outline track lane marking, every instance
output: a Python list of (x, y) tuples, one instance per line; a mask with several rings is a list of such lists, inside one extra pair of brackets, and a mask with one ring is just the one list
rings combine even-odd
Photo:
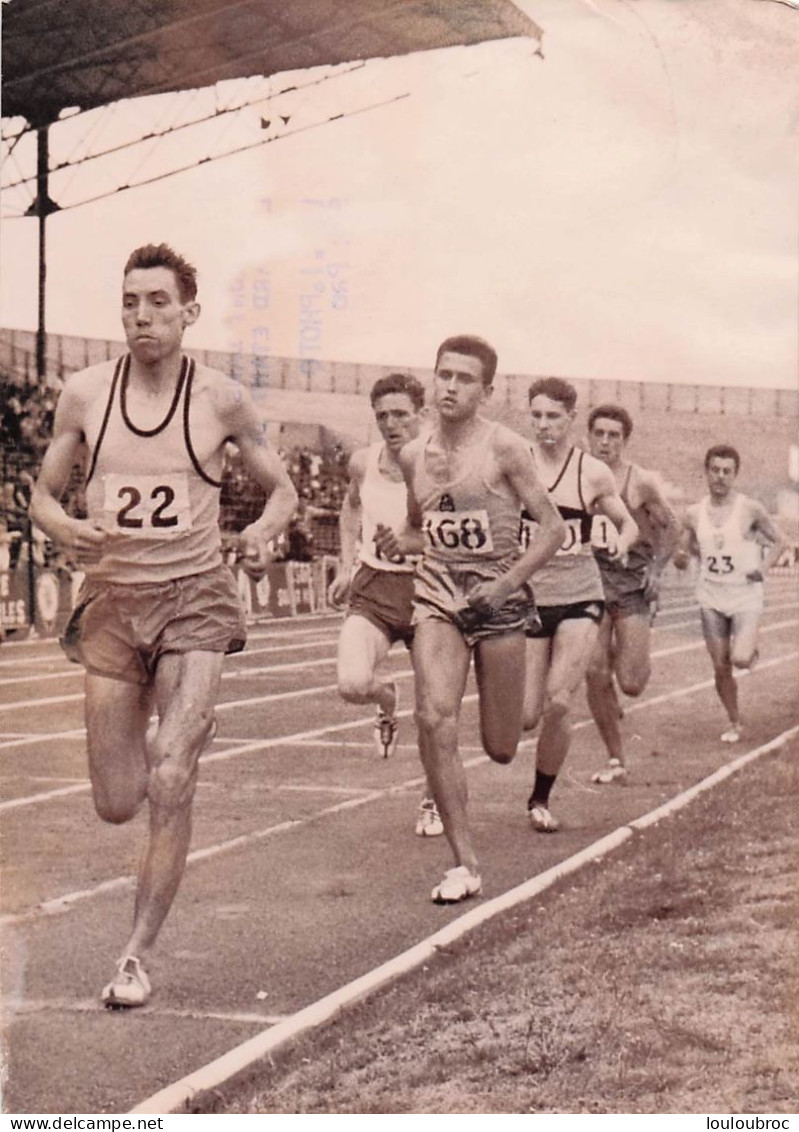
[[(291, 819), (193, 851), (187, 856), (187, 864), (209, 859), (234, 850), (248, 846), (275, 835), (315, 823), (325, 818), (425, 785), (425, 776), (421, 775), (397, 784), (377, 789), (324, 808), (302, 818)], [(79, 902), (122, 889), (135, 887), (136, 878), (132, 876), (119, 876), (88, 889), (80, 890), (47, 900), (25, 911), (0, 915), (0, 926), (23, 923), (66, 911)], [(629, 712), (641, 711), (661, 703), (687, 696), (714, 687), (714, 679), (709, 679), (630, 704)], [(799, 657), (799, 649), (776, 658), (771, 658), (757, 666), (756, 673)], [(464, 768), (469, 769), (489, 761), (489, 756), (482, 754), (463, 762)], [(278, 744), (283, 740), (275, 739), (252, 744), (252, 750), (262, 750)], [(573, 723), (573, 731), (594, 725), (591, 717)], [(464, 697), (464, 703), (477, 700), (477, 693)], [(753, 674), (746, 671), (741, 674), (742, 678)], [(398, 714), (408, 716), (409, 711)]]
[[(216, 705), (216, 711), (222, 711), (247, 704), (252, 705), (271, 702), (276, 700), (301, 698), (337, 689), (337, 684), (328, 684), (298, 690), (268, 693), (263, 696), (231, 701), (222, 701)], [(76, 693), (59, 696), (35, 698), (0, 705), (0, 712), (69, 703), (80, 702), (85, 698), (83, 691)], [(251, 674), (262, 674), (270, 671), (275, 672), (300, 670), (317, 666), (331, 665), (335, 663), (335, 657), (308, 662), (301, 662), (275, 666), (271, 669), (254, 669)], [(763, 633), (796, 625), (795, 619), (760, 626), (760, 632)], [(241, 670), (223, 672), (222, 681), (239, 678), (243, 675)], [(404, 669), (392, 674), (402, 679), (413, 670)], [(684, 626), (663, 626), (664, 631)], [(794, 608), (798, 603), (790, 603), (786, 608)], [(690, 627), (693, 622), (687, 622), (684, 627)], [(0, 749), (7, 744), (0, 743)], [(653, 658), (659, 654), (653, 653)]]
[(665, 804), (623, 825), (542, 873), (534, 876), (496, 897), (485, 901), (449, 922), (446, 926), (377, 967), (303, 1008), (280, 1023), (251, 1038), (145, 1099), (130, 1110), (130, 1114), (171, 1114), (202, 1092), (216, 1088), (287, 1042), (333, 1018), (347, 1007), (359, 1002), (430, 960), (465, 934), (501, 913), (533, 899), (564, 877), (608, 855), (641, 831), (689, 804), (697, 795), (711, 788), (750, 762), (783, 746), (799, 732), (799, 726), (794, 726), (768, 742), (743, 754)]

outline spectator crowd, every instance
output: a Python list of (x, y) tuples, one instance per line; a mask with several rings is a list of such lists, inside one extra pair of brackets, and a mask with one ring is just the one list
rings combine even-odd
[[(14, 569), (26, 553), (27, 513), (31, 490), (41, 459), (51, 436), (58, 390), (27, 384), (6, 373), (0, 372), (0, 430), (2, 442), (2, 498), (0, 502), (0, 570)], [(297, 512), (275, 548), (275, 560), (308, 561), (317, 554), (338, 554), (338, 515), (348, 482), (348, 456), (338, 443), (323, 453), (299, 444), (279, 451), (300, 497)], [(235, 448), (231, 445), (226, 455), (221, 498), (221, 524), (227, 547), (233, 549), (236, 534), (259, 514), (264, 502), (262, 490), (247, 477)], [(66, 509), (78, 516), (84, 515), (81, 469), (76, 468), (66, 494)], [(39, 564), (64, 565), (46, 541), (34, 539), (34, 560)]]

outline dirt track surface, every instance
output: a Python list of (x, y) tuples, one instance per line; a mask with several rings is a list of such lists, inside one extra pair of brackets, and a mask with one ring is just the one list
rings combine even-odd
[[(54, 644), (34, 642), (4, 647), (0, 661), (3, 856), (5, 1045), (7, 1069), (5, 1112), (119, 1113), (259, 1031), (390, 958), (462, 912), (431, 905), (428, 892), (451, 862), (445, 841), (416, 839), (412, 832), (421, 779), (411, 720), (404, 716), (400, 749), (391, 761), (378, 760), (371, 746), (371, 713), (339, 703), (334, 691), (336, 618), (257, 628), (245, 653), (228, 661), (218, 737), (203, 764), (195, 811), (193, 858), (150, 964), (155, 995), (147, 1009), (130, 1013), (106, 1013), (96, 1000), (128, 931), (132, 902), (131, 882), (145, 830), (144, 815), (126, 827), (103, 826), (94, 815), (86, 782), (80, 673), (62, 661)], [(781, 580), (771, 585), (758, 670), (740, 685), (746, 737), (733, 749), (717, 741), (724, 722), (690, 598), (673, 594), (657, 622), (653, 679), (640, 701), (628, 704), (625, 731), (633, 774), (625, 787), (594, 787), (589, 776), (604, 760), (581, 696), (573, 717), (579, 722), (569, 759), (552, 799), (564, 828), (555, 836), (536, 836), (526, 823), (525, 806), (532, 766), (532, 742), (525, 743), (510, 769), (490, 765), (478, 749), (475, 700), (465, 704), (461, 729), (464, 760), (475, 760), (469, 771), (472, 817), (480, 848), (486, 896), (514, 886), (685, 789), (737, 754), (767, 742), (795, 723), (797, 614), (796, 583)], [(399, 673), (405, 713), (413, 700), (408, 655), (396, 648), (390, 666)]]

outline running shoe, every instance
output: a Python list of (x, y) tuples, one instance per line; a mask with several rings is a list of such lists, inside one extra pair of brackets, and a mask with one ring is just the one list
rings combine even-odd
[(137, 956), (128, 955), (119, 960), (116, 977), (102, 990), (102, 1000), (107, 1009), (127, 1009), (143, 1006), (149, 999), (151, 992), (150, 981)]
[(726, 743), (737, 743), (741, 738), (741, 728), (740, 724), (731, 725), (731, 726), (722, 733), (720, 737), (720, 741)]
[(391, 714), (384, 712), (382, 708), (378, 707), (374, 729), (374, 735), (375, 747), (378, 755), (383, 758), (390, 758), (395, 752), (398, 741), (398, 727), (397, 712), (399, 704), (399, 689), (396, 681), (393, 685), (395, 696), (394, 709)]
[(627, 768), (616, 758), (611, 758), (605, 768), (593, 775), (591, 781), (598, 784), (609, 784), (615, 782), (623, 781), (627, 776)]
[(415, 835), (421, 837), (434, 837), (442, 835), (444, 831), (443, 823), (434, 800), (426, 797), (421, 803), (415, 829)]
[(458, 866), (447, 871), (442, 881), (432, 890), (431, 897), (432, 901), (437, 904), (448, 904), (461, 902), (473, 896), (479, 895), (482, 889), (481, 877), (473, 873), (465, 866)]
[(557, 818), (553, 816), (547, 807), (539, 803), (534, 803), (529, 809), (529, 819), (532, 827), (535, 831), (545, 833), (555, 833), (559, 828), (560, 824)]

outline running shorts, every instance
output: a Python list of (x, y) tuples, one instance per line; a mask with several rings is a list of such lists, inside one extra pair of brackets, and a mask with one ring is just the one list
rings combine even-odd
[(351, 583), (347, 611), (348, 616), (353, 614), (363, 617), (382, 631), (391, 643), (402, 640), (408, 647), (413, 637), (412, 617), (413, 611), (413, 573), (381, 570), (362, 563), (355, 572)]
[(78, 594), (76, 604), (60, 642), (69, 659), (84, 666), (88, 672), (143, 686), (152, 683), (160, 657), (166, 654), (199, 651), (234, 653), (242, 650), (246, 640), (244, 612), (233, 575), (227, 566), (222, 565), (206, 572), (157, 583), (121, 584), (85, 579)]
[(540, 621), (538, 626), (528, 625), (526, 632), (527, 637), (533, 639), (546, 639), (554, 637), (558, 627), (563, 621), (574, 619), (586, 619), (598, 624), (602, 619), (605, 607), (604, 601), (598, 600), (592, 600), (567, 604), (546, 606), (538, 606), (537, 610)]
[(633, 616), (641, 616), (653, 621), (656, 610), (655, 601), (650, 602), (645, 596), (642, 589), (617, 593), (611, 597), (606, 589), (605, 608), (611, 618), (615, 619)]
[(764, 605), (764, 587), (762, 582), (756, 582), (737, 584), (721, 584), (700, 578), (696, 591), (696, 597), (700, 607), (712, 609), (728, 617), (741, 613), (761, 613)]
[(479, 641), (507, 634), (524, 632), (531, 620), (535, 618), (535, 607), (531, 589), (526, 585), (515, 593), (498, 609), (486, 614), (470, 606), (467, 596), (480, 582), (493, 580), (507, 568), (503, 563), (490, 564), (486, 563), (478, 567), (445, 566), (438, 562), (422, 559), (417, 566), (414, 589), (413, 622), (415, 626), (430, 620), (445, 621), (456, 625), (469, 649), (473, 648)]

